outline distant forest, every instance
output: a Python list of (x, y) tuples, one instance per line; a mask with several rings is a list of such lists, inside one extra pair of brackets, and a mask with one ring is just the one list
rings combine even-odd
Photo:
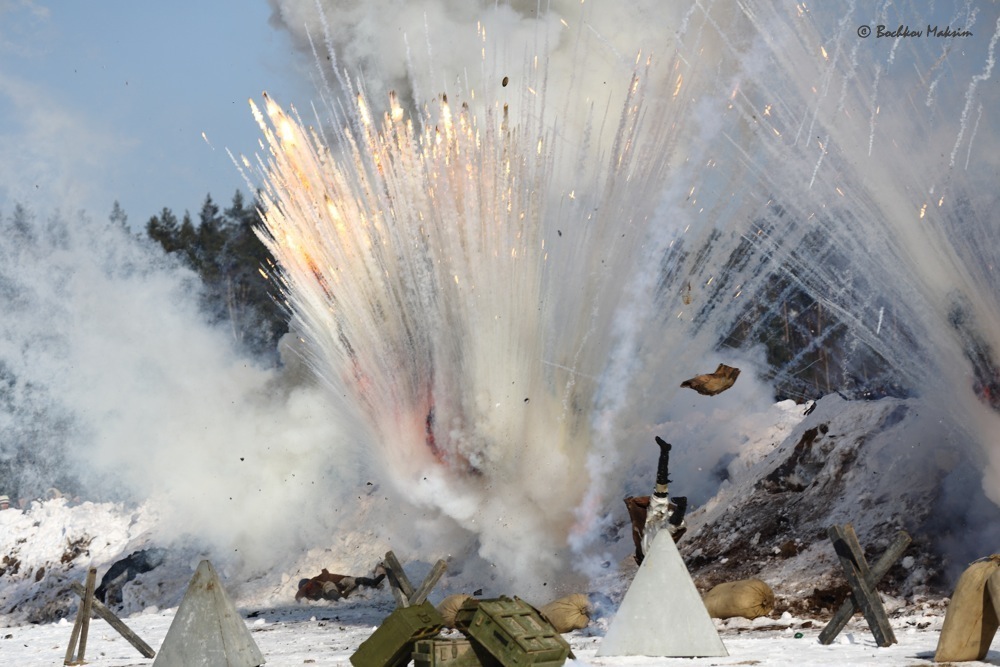
[[(236, 191), (229, 206), (223, 209), (207, 194), (195, 221), (187, 210), (180, 218), (169, 208), (165, 207), (146, 222), (144, 229), (148, 238), (158, 243), (166, 253), (198, 273), (204, 286), (201, 306), (213, 324), (228, 324), (237, 343), (258, 356), (276, 358), (277, 341), (287, 330), (287, 313), (275, 302), (274, 283), (264, 278), (262, 272), (275, 267), (271, 255), (252, 230), (259, 222), (257, 202), (248, 203), (241, 191)], [(113, 222), (126, 224), (126, 216), (116, 201), (110, 217)]]

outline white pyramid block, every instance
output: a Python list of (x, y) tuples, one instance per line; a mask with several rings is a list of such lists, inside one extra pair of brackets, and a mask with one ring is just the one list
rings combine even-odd
[(191, 580), (175, 616), (153, 663), (153, 667), (257, 667), (265, 662), (246, 625), (222, 587), (216, 572), (208, 560), (202, 560)]
[(669, 532), (662, 529), (655, 537), (650, 549), (637, 572), (597, 652), (598, 657), (621, 656), (678, 657), (724, 657), (728, 654)]

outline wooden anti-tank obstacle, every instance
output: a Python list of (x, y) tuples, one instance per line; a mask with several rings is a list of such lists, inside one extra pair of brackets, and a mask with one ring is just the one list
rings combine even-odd
[(887, 647), (897, 642), (875, 587), (912, 541), (906, 531), (899, 531), (889, 547), (870, 569), (852, 524), (833, 526), (828, 529), (828, 534), (838, 556), (851, 590), (851, 595), (844, 602), (818, 637), (821, 644), (830, 644), (843, 629), (857, 610), (862, 612), (879, 646)]
[(98, 600), (94, 598), (94, 594), (96, 579), (96, 568), (89, 568), (86, 580), (86, 586), (73, 582), (70, 587), (81, 599), (80, 605), (65, 657), (64, 665), (79, 665), (85, 663), (85, 655), (91, 615), (95, 613), (107, 622), (147, 659), (155, 657), (155, 651), (132, 631), (114, 613)]
[(391, 589), (399, 608), (405, 608), (411, 606), (417, 606), (423, 603), (447, 568), (445, 560), (438, 560), (419, 587), (415, 589), (405, 573), (402, 566), (393, 552), (389, 551), (385, 556), (383, 563)]

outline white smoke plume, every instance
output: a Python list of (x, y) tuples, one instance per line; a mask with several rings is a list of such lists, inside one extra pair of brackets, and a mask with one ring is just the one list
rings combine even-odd
[(159, 247), (132, 237), (119, 227), (81, 217), (38, 220), (22, 209), (2, 223), (5, 242), (0, 250), (0, 301), (3, 305), (0, 342), (2, 459), (3, 480), (18, 487), (0, 490), (29, 500), (42, 496), (50, 485), (84, 500), (101, 499), (152, 503), (163, 520), (155, 538), (168, 543), (184, 536), (252, 567), (261, 567), (297, 547), (303, 548), (326, 536), (330, 518), (323, 514), (316, 523), (300, 522), (303, 507), (321, 504), (329, 485), (359, 485), (350, 456), (337, 456), (350, 432), (325, 418), (324, 396), (307, 383), (289, 385), (282, 376), (238, 355), (226, 330), (207, 326), (196, 302), (198, 277), (163, 257)]

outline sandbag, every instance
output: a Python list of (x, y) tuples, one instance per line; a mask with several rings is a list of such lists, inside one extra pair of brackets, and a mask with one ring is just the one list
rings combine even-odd
[(445, 627), (455, 629), (456, 614), (466, 600), (472, 597), (470, 594), (454, 594), (444, 598), (441, 603), (438, 604), (436, 608), (444, 620)]
[[(1000, 570), (1000, 555), (995, 554), (971, 564), (960, 577), (948, 607), (935, 654), (935, 662), (984, 660), (998, 627), (998, 614), (994, 606), (1000, 599), (992, 596), (987, 582)], [(994, 587), (1000, 595), (1000, 586), (995, 584)]]
[(539, 611), (558, 633), (565, 633), (584, 628), (589, 624), (592, 609), (587, 594), (574, 594), (560, 598), (541, 607)]
[(742, 617), (750, 620), (770, 614), (774, 608), (774, 594), (770, 587), (764, 582), (758, 579), (746, 579), (720, 584), (711, 589), (703, 598), (707, 610), (712, 618), (724, 619), (734, 617)]

